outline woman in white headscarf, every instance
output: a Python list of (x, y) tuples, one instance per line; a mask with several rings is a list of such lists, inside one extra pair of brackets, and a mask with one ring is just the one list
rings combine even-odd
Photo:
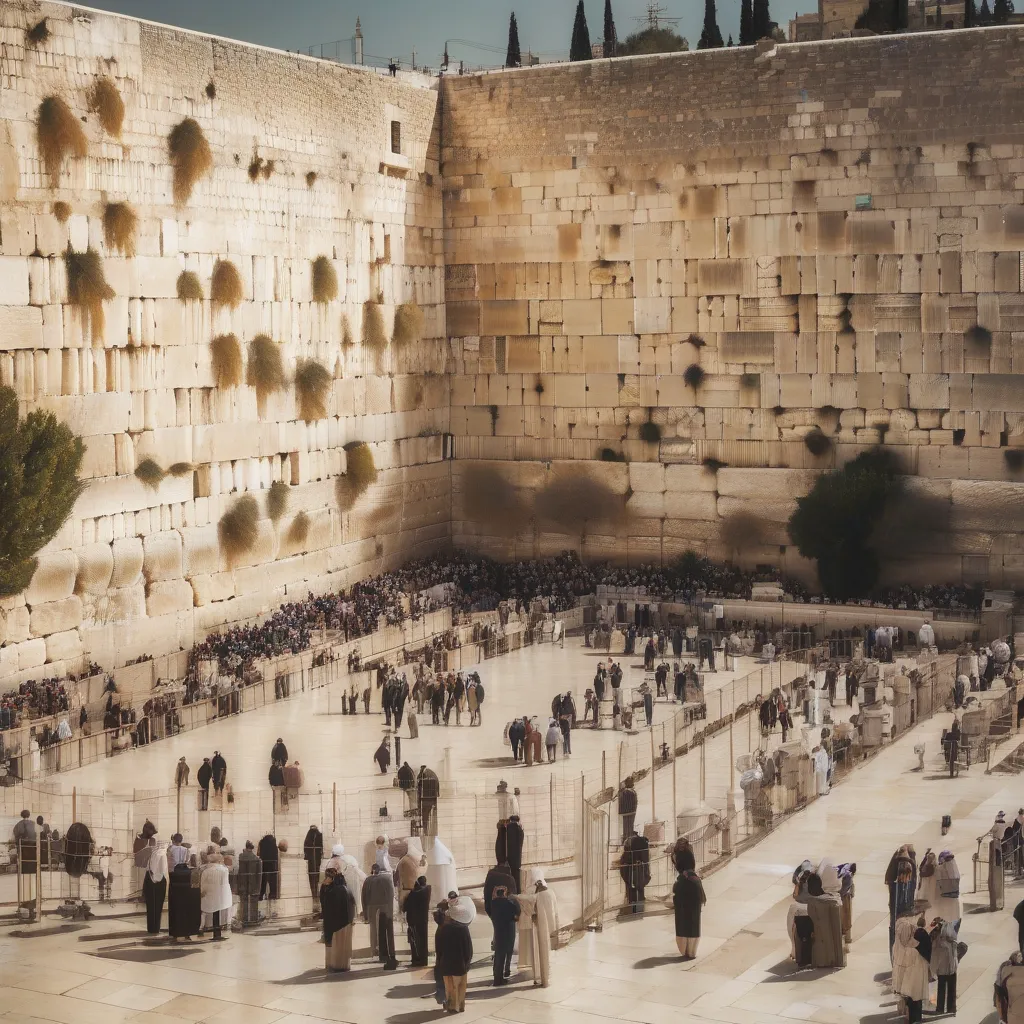
[(520, 918), (518, 967), (533, 966), (534, 985), (544, 987), (549, 986), (551, 939), (553, 933), (557, 942), (559, 926), (557, 903), (554, 893), (547, 887), (542, 868), (532, 868), (530, 874), (530, 883), (523, 894), (517, 897), (521, 910)]
[(362, 912), (361, 897), (362, 885), (366, 878), (366, 874), (361, 869), (353, 856), (345, 853), (344, 844), (336, 844), (332, 849), (332, 855), (325, 865), (324, 871), (329, 867), (333, 868), (343, 876), (347, 887), (354, 897), (357, 916)]
[(832, 894), (839, 895), (841, 888), (841, 884), (837, 868), (831, 860), (826, 857), (821, 860), (817, 868), (817, 873), (821, 881), (823, 893)]
[(909, 915), (899, 918), (896, 923), (893, 953), (892, 990), (908, 1003), (908, 1024), (916, 1024), (921, 1021), (922, 1002), (928, 998), (929, 984), (929, 962), (919, 950), (919, 943), (914, 933), (919, 929), (915, 916)]

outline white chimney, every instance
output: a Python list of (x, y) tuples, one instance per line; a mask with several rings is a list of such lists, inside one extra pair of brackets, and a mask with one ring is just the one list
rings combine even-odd
[(359, 18), (357, 17), (356, 27), (354, 39), (354, 63), (361, 66), (364, 62), (363, 37)]

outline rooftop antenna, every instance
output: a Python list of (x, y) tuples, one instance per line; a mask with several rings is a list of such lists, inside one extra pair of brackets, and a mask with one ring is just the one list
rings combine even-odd
[(642, 22), (647, 21), (646, 29), (656, 31), (661, 27), (661, 23), (672, 24), (676, 24), (682, 19), (678, 18), (670, 18), (665, 16), (666, 10), (655, 2), (648, 3), (645, 16), (637, 17), (632, 18), (635, 21)]

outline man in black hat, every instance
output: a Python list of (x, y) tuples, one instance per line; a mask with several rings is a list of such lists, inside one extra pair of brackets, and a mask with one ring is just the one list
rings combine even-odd
[(226, 781), (227, 766), (226, 761), (218, 749), (214, 754), (211, 764), (212, 772), (212, 779), (215, 793), (219, 796), (222, 794)]
[(202, 764), (196, 774), (197, 782), (200, 788), (199, 801), (199, 811), (208, 810), (209, 787), (213, 776), (213, 769), (209, 758), (204, 758)]

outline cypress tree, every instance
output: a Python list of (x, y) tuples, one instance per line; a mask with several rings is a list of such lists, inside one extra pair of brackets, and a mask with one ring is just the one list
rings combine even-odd
[(739, 38), (741, 46), (751, 45), (756, 41), (753, 32), (752, 0), (741, 0), (740, 29), (740, 34)]
[(771, 16), (769, 8), (769, 0), (753, 0), (752, 13), (752, 26), (753, 42), (771, 36)]
[(721, 48), (724, 44), (723, 39), (717, 23), (717, 16), (715, 0), (705, 0), (704, 25), (697, 49), (714, 48)]
[(611, 0), (605, 0), (603, 52), (604, 57), (615, 57), (618, 45), (617, 34), (611, 6)]
[(730, 34), (727, 41), (726, 46), (731, 49), (734, 45), (734, 44), (732, 35)]
[(981, 25), (989, 25), (992, 21), (992, 14), (988, 0), (982, 0), (982, 4), (978, 16), (978, 23)]
[(570, 61), (580, 61), (592, 59), (592, 53), (589, 32), (586, 20), (583, 0), (578, 0), (572, 36), (570, 51)]
[(977, 26), (977, 12), (975, 4), (975, 0), (965, 0), (964, 7), (964, 17), (963, 28), (971, 28)]
[(1011, 0), (994, 0), (993, 15), (993, 21), (998, 24), (1007, 24), (1011, 14), (1014, 13), (1014, 6)]
[(513, 11), (510, 16), (507, 53), (506, 57), (505, 66), (509, 68), (518, 67), (521, 65), (521, 55), (516, 16)]

